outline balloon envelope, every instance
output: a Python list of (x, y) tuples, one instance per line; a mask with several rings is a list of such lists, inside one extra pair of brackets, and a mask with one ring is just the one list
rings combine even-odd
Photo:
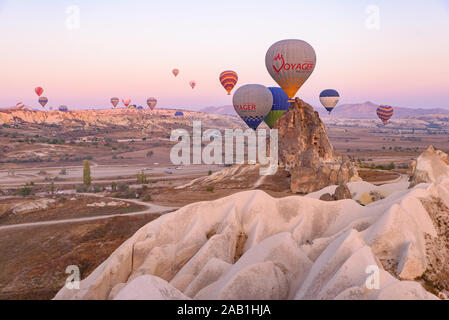
[(118, 105), (119, 101), (119, 98), (115, 97), (111, 98), (110, 100), (114, 108)]
[(332, 89), (326, 89), (321, 92), (319, 97), (321, 103), (329, 113), (329, 115), (338, 102), (340, 97), (338, 92), (336, 90)]
[(229, 96), (230, 94), (230, 93), (236, 84), (238, 80), (238, 76), (236, 72), (229, 70), (221, 73), (219, 77), (220, 82), (227, 92)]
[(41, 96), (44, 90), (42, 89), (44, 88), (38, 87), (35, 88), (35, 93), (39, 96)]
[(192, 88), (193, 90), (196, 85), (196, 82), (193, 80), (189, 82), (189, 84)]
[(172, 72), (175, 77), (179, 74), (179, 69), (173, 69)]
[(183, 116), (184, 115), (183, 112), (179, 111), (177, 111), (176, 113), (175, 111), (175, 116)]
[(45, 97), (40, 97), (38, 101), (41, 105), (43, 107), (45, 107), (46, 103), (47, 105), (48, 99)]
[(255, 130), (271, 110), (273, 103), (273, 97), (270, 90), (263, 85), (255, 84), (248, 84), (237, 89), (233, 96), (233, 104), (236, 112), (249, 127)]
[(296, 93), (309, 77), (315, 68), (316, 60), (316, 55), (312, 46), (306, 42), (301, 40), (291, 39), (277, 42), (270, 47), (266, 54), (265, 61), (267, 70), (272, 77), (286, 93), (290, 99), (294, 97)]
[(61, 105), (58, 109), (59, 111), (63, 111), (64, 112), (68, 111), (68, 107), (64, 105)]
[(267, 125), (271, 128), (273, 128), (276, 120), (280, 118), (285, 112), (289, 108), (290, 104), (288, 101), (289, 98), (285, 92), (281, 88), (277, 87), (268, 87), (273, 97), (273, 104), (270, 111), (264, 120)]
[(157, 103), (157, 99), (156, 99), (152, 97), (147, 99), (147, 104), (151, 110), (155, 110), (154, 109)]
[(376, 112), (378, 116), (383, 122), (384, 124), (392, 117), (393, 113), (393, 108), (390, 106), (386, 105), (382, 105), (377, 108)]
[(131, 99), (127, 98), (129, 99), (122, 99), (123, 104), (127, 107), (128, 107), (131, 101)]

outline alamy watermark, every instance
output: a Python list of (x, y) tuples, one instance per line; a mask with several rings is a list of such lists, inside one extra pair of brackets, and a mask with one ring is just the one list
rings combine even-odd
[(67, 277), (65, 287), (70, 290), (76, 289), (80, 289), (80, 281), (81, 279), (79, 267), (75, 265), (70, 265), (66, 268), (65, 273), (70, 275)]
[(259, 129), (257, 132), (251, 129), (247, 129), (244, 133), (242, 129), (224, 129), (224, 142), (220, 130), (216, 129), (209, 129), (202, 133), (202, 128), (201, 121), (193, 121), (193, 133), (191, 137), (188, 131), (184, 129), (176, 129), (171, 131), (170, 141), (178, 143), (171, 148), (170, 155), (170, 159), (173, 164), (177, 165), (182, 164), (186, 165), (193, 164), (224, 164), (228, 165), (245, 163), (245, 136), (247, 139), (247, 164), (254, 164), (269, 165), (266, 167), (261, 167), (259, 171), (260, 175), (273, 175), (277, 172), (278, 162), (278, 129), (272, 129), (269, 134), (270, 140), (270, 147), (269, 156), (267, 156), (267, 133), (265, 129)]
[(369, 5), (365, 8), (365, 12), (367, 16), (365, 22), (365, 27), (370, 30), (380, 30), (380, 8), (376, 5)]
[(69, 30), (75, 30), (80, 29), (80, 9), (78, 5), (71, 5), (66, 8), (66, 11), (67, 17), (65, 21), (66, 27)]

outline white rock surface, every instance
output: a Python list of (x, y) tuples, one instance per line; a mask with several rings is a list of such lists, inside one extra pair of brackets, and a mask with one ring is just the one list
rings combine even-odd
[(449, 203), (449, 180), (437, 180), (432, 183), (422, 183), (408, 190), (408, 182), (378, 187), (362, 182), (349, 183), (349, 187), (355, 195), (375, 189), (383, 192), (387, 197), (363, 207), (351, 199), (329, 202), (318, 200), (319, 192), (306, 196), (293, 196), (277, 199), (259, 190), (241, 192), (215, 201), (194, 203), (169, 214), (164, 215), (143, 227), (124, 243), (87, 278), (82, 281), (80, 290), (68, 290), (63, 288), (54, 299), (303, 299), (438, 299), (428, 292), (415, 279), (423, 274), (427, 265), (425, 237), (438, 237), (433, 221), (422, 201), (439, 199), (444, 203)]

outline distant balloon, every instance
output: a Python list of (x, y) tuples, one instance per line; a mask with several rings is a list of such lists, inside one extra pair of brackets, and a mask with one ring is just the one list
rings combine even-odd
[(44, 106), (48, 103), (48, 99), (45, 97), (40, 97), (38, 101), (41, 105), (42, 107), (46, 107)]
[(338, 92), (336, 90), (332, 89), (325, 89), (327, 90), (322, 91), (319, 96), (321, 104), (323, 105), (330, 115), (331, 112), (338, 102), (340, 97)]
[(286, 93), (288, 97), (292, 99), (314, 70), (316, 62), (316, 55), (312, 46), (306, 42), (301, 40), (292, 39), (290, 40), (286, 40), (278, 41), (269, 48), (266, 54), (265, 61), (267, 70), (272, 77)]
[(145, 108), (142, 106), (138, 106), (137, 109), (142, 110)]
[(59, 106), (58, 110), (64, 112), (68, 111), (68, 107), (64, 105), (60, 105), (62, 106)]
[(264, 122), (271, 128), (273, 128), (276, 120), (280, 118), (285, 112), (289, 108), (290, 104), (288, 101), (289, 98), (285, 92), (281, 88), (277, 87), (268, 87), (273, 97), (273, 104), (270, 111), (266, 117), (265, 116)]
[(230, 95), (230, 93), (236, 84), (238, 80), (238, 76), (236, 72), (228, 70), (221, 73), (219, 77), (220, 82), (227, 92), (228, 95)]
[(386, 124), (388, 120), (392, 117), (393, 113), (393, 108), (390, 106), (386, 105), (382, 105), (377, 108), (376, 112), (379, 118), (383, 121), (384, 125)]
[(183, 116), (184, 115), (183, 112), (179, 111), (177, 111), (176, 113), (175, 111), (175, 116)]
[(115, 97), (114, 97), (110, 99), (111, 103), (112, 104), (114, 108), (118, 105), (119, 101), (120, 101), (119, 98)]
[(147, 99), (147, 104), (151, 110), (155, 110), (154, 109), (157, 103), (157, 99), (156, 99), (152, 97), (151, 97)]
[(41, 96), (44, 90), (42, 89), (44, 88), (38, 87), (35, 88), (35, 93), (39, 96)]
[(128, 108), (131, 109), (136, 109), (136, 105), (135, 104), (131, 104), (131, 106), (130, 104)]
[(249, 127), (256, 130), (257, 128), (271, 110), (273, 103), (273, 97), (270, 90), (263, 85), (255, 84), (248, 84), (237, 89), (233, 96), (233, 104), (236, 112)]
[(175, 77), (179, 74), (179, 69), (173, 69), (172, 72)]
[(129, 99), (122, 99), (123, 104), (127, 107), (128, 107), (131, 101), (131, 99), (127, 98)]
[(193, 80), (189, 82), (189, 84), (192, 88), (193, 90), (195, 88), (196, 84), (197, 83)]

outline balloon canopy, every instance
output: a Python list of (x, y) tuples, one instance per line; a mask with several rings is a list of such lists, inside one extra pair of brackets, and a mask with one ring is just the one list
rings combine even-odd
[(179, 74), (179, 69), (173, 69), (172, 72), (175, 77)]
[(190, 85), (192, 89), (194, 89), (196, 85), (196, 82), (193, 80), (189, 82), (189, 86)]
[(122, 99), (123, 104), (127, 107), (128, 107), (131, 102), (131, 99), (127, 98), (128, 99)]
[(338, 102), (340, 97), (339, 93), (336, 90), (332, 89), (326, 89), (321, 92), (319, 97), (321, 103), (329, 113), (329, 115)]
[(152, 97), (151, 97), (147, 99), (147, 104), (151, 110), (155, 110), (154, 109), (157, 103), (157, 99), (156, 99)]
[(312, 46), (306, 42), (301, 40), (291, 39), (277, 42), (268, 49), (265, 59), (266, 67), (269, 73), (272, 77), (286, 93), (288, 97), (292, 99), (314, 70), (316, 62), (316, 55)]
[(177, 111), (176, 113), (175, 111), (175, 116), (183, 116), (184, 115), (183, 112), (179, 111)]
[(277, 87), (268, 87), (273, 97), (273, 104), (270, 111), (264, 120), (267, 125), (271, 128), (273, 128), (276, 121), (278, 119), (282, 116), (289, 107), (290, 103), (288, 102), (289, 98), (285, 92), (281, 88)]
[(45, 97), (40, 97), (38, 101), (41, 105), (42, 107), (46, 107), (44, 106), (48, 103), (48, 99)]
[(257, 128), (271, 110), (273, 103), (273, 97), (270, 90), (263, 85), (255, 84), (248, 84), (237, 89), (233, 96), (233, 104), (236, 112), (248, 126), (254, 130), (258, 129)]
[(35, 93), (39, 96), (41, 96), (43, 92), (44, 91), (42, 87), (36, 87), (35, 89)]
[(236, 72), (229, 70), (221, 73), (219, 77), (220, 82), (227, 92), (228, 95), (230, 95), (230, 93), (236, 84), (238, 80), (238, 76)]
[(118, 104), (119, 102), (119, 98), (115, 97), (113, 97), (110, 99), (112, 106), (113, 104), (114, 109)]
[(58, 110), (64, 112), (68, 111), (68, 107), (64, 105), (60, 105), (62, 106), (59, 106)]
[(378, 107), (376, 111), (378, 117), (383, 121), (384, 125), (386, 124), (388, 120), (392, 117), (393, 113), (393, 108), (390, 106), (386, 105), (382, 105)]

